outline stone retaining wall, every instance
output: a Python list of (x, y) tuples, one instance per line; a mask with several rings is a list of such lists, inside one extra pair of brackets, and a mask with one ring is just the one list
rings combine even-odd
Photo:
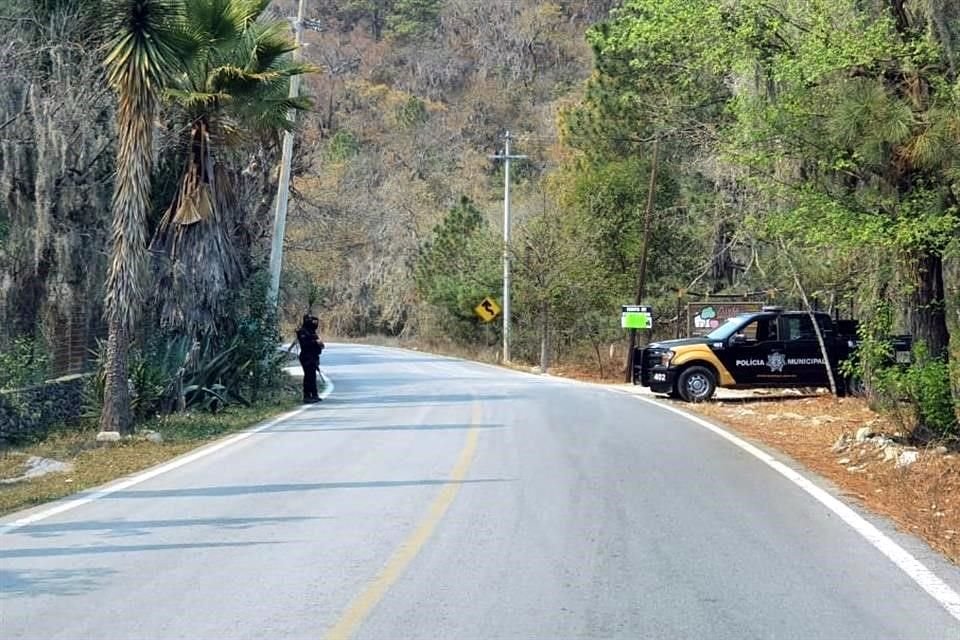
[(42, 384), (21, 389), (0, 391), (0, 440), (12, 443), (35, 440), (44, 437), (54, 425), (75, 423), (84, 413), (84, 392), (90, 375), (74, 375), (46, 382)]

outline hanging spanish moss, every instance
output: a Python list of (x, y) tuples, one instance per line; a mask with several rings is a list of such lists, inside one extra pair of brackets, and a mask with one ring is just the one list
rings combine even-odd
[(9, 9), (32, 19), (16, 21), (17, 27), (7, 32), (7, 44), (0, 52), (0, 167), (0, 342), (23, 335), (46, 338), (51, 345), (61, 349), (65, 330), (80, 336), (76, 348), (81, 357), (100, 330), (105, 262), (113, 168), (113, 98), (103, 87), (103, 72), (98, 60), (88, 54), (96, 45), (94, 32), (87, 28), (92, 3), (25, 3)]

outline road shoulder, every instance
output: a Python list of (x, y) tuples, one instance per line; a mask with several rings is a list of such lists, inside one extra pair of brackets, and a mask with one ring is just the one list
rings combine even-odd
[[(158, 470), (166, 471), (203, 456), (205, 452), (219, 450), (247, 434), (258, 432), (291, 415), (300, 406), (294, 400), (282, 400), (248, 408), (238, 407), (219, 414), (189, 414), (173, 415), (146, 425), (130, 438), (116, 443), (97, 443), (95, 427), (66, 430), (38, 443), (6, 449), (0, 455), (0, 477), (15, 478), (36, 459), (62, 463), (61, 471), (19, 481), (0, 484), (0, 518), (0, 534), (10, 528), (10, 524), (64, 505), (78, 502), (91, 495), (105, 495), (113, 486), (159, 475)], [(332, 379), (326, 376), (321, 398), (327, 398), (335, 389)]]

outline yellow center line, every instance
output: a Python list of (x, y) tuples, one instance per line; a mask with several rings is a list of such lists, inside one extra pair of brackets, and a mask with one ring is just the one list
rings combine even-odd
[(382, 570), (366, 588), (353, 601), (338, 621), (326, 634), (325, 640), (348, 640), (381, 600), (392, 585), (396, 582), (433, 534), (442, 519), (454, 501), (470, 468), (477, 449), (479, 431), (476, 426), (480, 423), (480, 405), (475, 401), (472, 408), (471, 424), (466, 441), (448, 480), (432, 503), (426, 515), (416, 528), (394, 553)]

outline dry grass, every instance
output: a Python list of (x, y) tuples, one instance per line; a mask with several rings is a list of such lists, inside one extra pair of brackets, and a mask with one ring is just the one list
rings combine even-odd
[(153, 421), (139, 428), (158, 431), (164, 438), (163, 443), (155, 443), (136, 437), (127, 441), (106, 445), (96, 443), (96, 428), (88, 427), (56, 434), (37, 444), (0, 451), (0, 479), (20, 476), (28, 456), (37, 456), (73, 464), (73, 471), (49, 474), (38, 478), (0, 486), (0, 515), (65, 497), (162, 463), (227, 433), (249, 427), (296, 405), (292, 399), (248, 407), (233, 407), (217, 415), (201, 414), (183, 414)]
[[(6, 452), (2, 456), (4, 460), (17, 459), (21, 468), (26, 455), (35, 455), (71, 463), (75, 466), (71, 472), (50, 474), (34, 479), (0, 487), (0, 515), (68, 496), (158, 464), (187, 451), (195, 446), (186, 443), (174, 444), (156, 444), (144, 441), (134, 441), (107, 447), (98, 447), (93, 440), (94, 434), (58, 437), (55, 443), (46, 443), (28, 448), (24, 451)], [(18, 470), (4, 476), (9, 477), (18, 475)]]
[(872, 511), (890, 517), (900, 529), (917, 535), (956, 562), (960, 562), (960, 455), (931, 447), (920, 451), (919, 461), (907, 467), (897, 468), (893, 461), (884, 462), (882, 452), (869, 442), (834, 452), (832, 447), (842, 435), (853, 436), (859, 427), (870, 426), (872, 431), (891, 436), (897, 434), (894, 425), (869, 409), (863, 400), (819, 397), (793, 400), (722, 402), (685, 406), (726, 425), (748, 438), (778, 449), (832, 482), (845, 494), (858, 500)]
[(589, 364), (565, 363), (551, 367), (549, 372), (553, 375), (591, 382), (599, 383), (616, 384), (624, 382), (623, 362), (611, 362), (609, 358), (605, 358), (603, 374), (602, 376), (596, 363)]

